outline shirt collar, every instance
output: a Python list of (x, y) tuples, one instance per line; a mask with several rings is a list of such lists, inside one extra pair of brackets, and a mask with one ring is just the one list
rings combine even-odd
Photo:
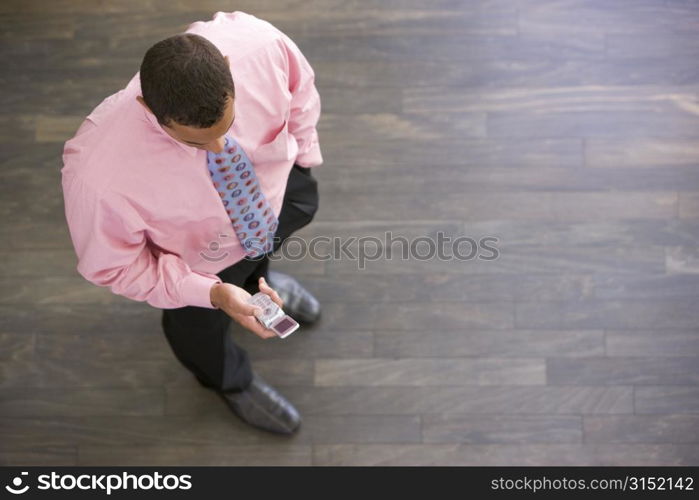
[(145, 114), (146, 118), (151, 124), (157, 133), (161, 134), (178, 146), (186, 153), (191, 157), (196, 156), (199, 150), (195, 147), (189, 146), (181, 142), (176, 140), (164, 131), (158, 122), (154, 114), (149, 111), (144, 107), (140, 106)]

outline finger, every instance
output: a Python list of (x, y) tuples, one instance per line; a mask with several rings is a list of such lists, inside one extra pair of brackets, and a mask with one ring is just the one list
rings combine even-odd
[(255, 324), (250, 326), (250, 331), (263, 339), (267, 339), (271, 338), (276, 337), (275, 332), (271, 330), (266, 328), (255, 320)]
[(256, 320), (250, 317), (242, 317), (240, 321), (241, 325), (255, 334), (264, 339), (272, 338), (276, 336), (275, 332), (271, 330), (266, 328), (262, 325)]
[(259, 281), (259, 285), (260, 291), (270, 296), (270, 297), (279, 307), (283, 307), (284, 302), (283, 301), (275, 290), (270, 287), (264, 278), (265, 277), (260, 277)]

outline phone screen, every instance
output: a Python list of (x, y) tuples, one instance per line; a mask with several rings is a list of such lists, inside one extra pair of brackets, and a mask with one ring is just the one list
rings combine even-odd
[(286, 332), (295, 326), (295, 322), (294, 322), (288, 318), (284, 318), (278, 323), (274, 326), (275, 330), (277, 330), (281, 336), (282, 335), (286, 333)]

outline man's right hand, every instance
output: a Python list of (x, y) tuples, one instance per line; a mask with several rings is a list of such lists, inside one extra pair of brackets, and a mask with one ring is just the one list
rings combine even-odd
[(262, 312), (259, 308), (248, 303), (248, 299), (252, 296), (247, 291), (240, 287), (227, 283), (215, 283), (210, 290), (210, 298), (212, 305), (222, 310), (242, 326), (264, 339), (276, 337), (275, 331), (265, 328), (255, 317), (256, 312)]

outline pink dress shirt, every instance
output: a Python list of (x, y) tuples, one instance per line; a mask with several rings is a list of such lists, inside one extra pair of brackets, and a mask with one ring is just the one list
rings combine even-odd
[[(207, 169), (207, 152), (173, 140), (135, 98), (141, 93), (138, 72), (124, 89), (108, 97), (91, 112), (64, 148), (62, 178), (66, 218), (78, 260), (77, 271), (95, 285), (109, 287), (113, 293), (163, 309), (191, 306), (214, 308), (210, 301), (210, 287), (221, 280), (215, 274), (243, 259), (244, 253)], [(307, 167), (319, 166), (323, 162), (316, 127), (320, 112), (320, 98), (314, 84), (314, 71), (294, 42), (271, 24), (247, 13), (238, 11), (230, 13), (217, 12), (211, 21), (192, 23), (186, 31), (206, 37), (228, 56), (235, 87), (235, 121), (228, 133), (237, 139), (252, 161), (262, 190), (275, 213), (279, 217), (289, 173), (294, 163)]]

